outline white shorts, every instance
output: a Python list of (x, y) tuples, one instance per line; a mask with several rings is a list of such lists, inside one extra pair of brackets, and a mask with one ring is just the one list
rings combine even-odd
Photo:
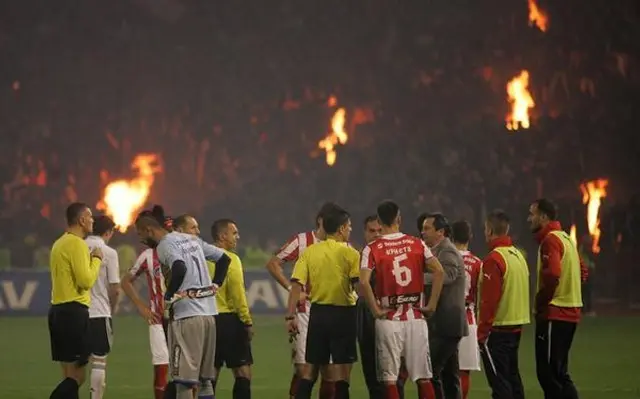
[(469, 324), (469, 335), (462, 338), (459, 344), (459, 370), (479, 371), (481, 370), (480, 363), (479, 347), (477, 337), (477, 325), (473, 324)]
[(151, 353), (152, 361), (152, 365), (160, 365), (169, 364), (169, 357), (167, 343), (165, 333), (162, 325), (160, 324), (149, 325), (149, 338)]
[(375, 320), (375, 337), (377, 352), (376, 360), (377, 362), (378, 380), (382, 382), (397, 381), (401, 365), (401, 359), (403, 359), (410, 379), (414, 382), (421, 379), (432, 379), (432, 371), (430, 359), (428, 329), (426, 321), (422, 319), (402, 321), (382, 320)]
[[(293, 356), (292, 356), (294, 364), (305, 364), (306, 346), (307, 336), (309, 321), (309, 315), (308, 311), (306, 312), (298, 312), (296, 316), (298, 325), (298, 333), (292, 343), (293, 345), (292, 352), (293, 350)], [(310, 304), (307, 304), (306, 309), (310, 309)]]

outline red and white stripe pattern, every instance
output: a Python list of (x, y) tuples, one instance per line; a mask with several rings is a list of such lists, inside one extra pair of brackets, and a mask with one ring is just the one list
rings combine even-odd
[(423, 292), (425, 263), (434, 256), (428, 247), (419, 239), (400, 233), (394, 233), (383, 236), (365, 247), (361, 255), (361, 268), (367, 268), (376, 271), (374, 292), (383, 308), (392, 308), (387, 314), (387, 320), (406, 321), (425, 318), (419, 308), (426, 306)]
[[(387, 319), (397, 321), (406, 321), (419, 319), (423, 319), (424, 317), (423, 313), (418, 309), (425, 306), (424, 293), (420, 293), (416, 294), (419, 298), (418, 302), (414, 303), (407, 303), (398, 305), (388, 312), (387, 313)], [(384, 297), (380, 300), (383, 308), (386, 308), (385, 304), (388, 304), (390, 299), (389, 297)]]
[(145, 250), (140, 254), (132, 268), (129, 270), (129, 274), (135, 278), (143, 274), (145, 275), (147, 281), (149, 304), (151, 311), (158, 316), (157, 320), (162, 320), (162, 316), (164, 311), (164, 302), (163, 298), (165, 289), (164, 279), (160, 263), (155, 250), (149, 248)]
[[(297, 234), (285, 243), (275, 255), (279, 259), (283, 262), (288, 262), (295, 263), (304, 251), (310, 246), (320, 241), (313, 231)], [(298, 312), (306, 312), (309, 305), (309, 303), (301, 302), (298, 307)], [(309, 287), (308, 285), (302, 288), (307, 292), (309, 292)]]
[(470, 325), (476, 325), (475, 309), (475, 305), (477, 298), (477, 290), (479, 275), (482, 268), (482, 260), (466, 249), (465, 250), (460, 252), (464, 261), (466, 276), (466, 286), (465, 291), (467, 311), (467, 318)]

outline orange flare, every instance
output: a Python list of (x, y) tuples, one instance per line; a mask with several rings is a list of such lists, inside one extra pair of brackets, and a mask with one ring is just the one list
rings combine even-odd
[(111, 216), (120, 232), (124, 233), (133, 224), (136, 214), (145, 204), (149, 196), (151, 188), (154, 182), (155, 174), (161, 171), (161, 167), (159, 162), (159, 158), (157, 154), (139, 154), (134, 159), (131, 166), (137, 177), (131, 180), (122, 179), (111, 182), (106, 186), (102, 200), (97, 204), (97, 208), (104, 211), (107, 215)]

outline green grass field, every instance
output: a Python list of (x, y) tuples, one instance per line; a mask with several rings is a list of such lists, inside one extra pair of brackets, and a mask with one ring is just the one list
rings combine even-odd
[[(594, 318), (585, 320), (579, 329), (572, 353), (571, 370), (583, 399), (617, 399), (640, 398), (640, 318)], [(1, 318), (0, 323), (0, 386), (5, 386), (0, 397), (10, 399), (38, 399), (47, 398), (53, 386), (58, 383), (60, 372), (58, 366), (50, 361), (48, 336), (45, 318)], [(114, 349), (108, 361), (106, 398), (129, 399), (151, 398), (152, 373), (147, 338), (147, 327), (139, 318), (125, 316), (114, 319), (115, 339)], [(289, 348), (283, 322), (280, 317), (261, 317), (256, 319), (256, 334), (253, 345), (255, 362), (253, 385), (253, 397), (257, 399), (286, 399), (291, 370), (289, 359)], [(526, 333), (521, 350), (521, 369), (528, 398), (542, 398), (535, 375), (532, 347), (532, 327), (526, 329)], [(473, 374), (471, 398), (489, 398), (490, 394), (482, 372)], [(368, 398), (359, 367), (355, 367), (352, 379), (352, 397), (359, 399)], [(219, 385), (218, 398), (230, 398), (232, 381), (229, 372), (225, 371)], [(416, 397), (412, 386), (408, 391), (408, 398)], [(82, 396), (88, 398), (88, 391), (85, 385)]]

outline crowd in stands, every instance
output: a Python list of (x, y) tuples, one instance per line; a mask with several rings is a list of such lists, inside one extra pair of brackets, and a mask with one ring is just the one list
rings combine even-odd
[[(116, 3), (73, 3), (72, 8), (43, 3), (38, 9), (18, 1), (3, 5), (7, 12), (0, 12), (0, 51), (3, 55), (0, 92), (0, 182), (4, 186), (0, 203), (0, 263), (5, 267), (46, 267), (46, 248), (64, 228), (62, 210), (72, 200), (97, 204), (109, 180), (131, 177), (130, 162), (137, 153), (159, 153), (163, 169), (153, 185), (148, 203), (161, 203), (172, 213), (190, 212), (200, 218), (204, 237), (213, 218), (232, 217), (238, 221), (244, 249), (272, 251), (292, 233), (313, 228), (313, 216), (321, 203), (332, 199), (353, 212), (357, 242), (359, 221), (383, 198), (394, 198), (405, 209), (405, 230), (415, 232), (414, 216), (423, 211), (442, 211), (452, 219), (464, 218), (473, 222), (475, 251), (484, 253), (482, 218), (487, 211), (500, 206), (513, 217), (513, 235), (534, 265), (535, 245), (525, 222), (529, 202), (543, 194), (559, 202), (565, 227), (575, 223), (581, 236), (587, 233), (580, 183), (598, 178), (609, 179), (608, 192), (601, 209), (602, 252), (594, 257), (605, 294), (635, 295), (625, 282), (640, 277), (636, 248), (640, 248), (640, 211), (637, 151), (640, 139), (635, 133), (640, 90), (639, 22), (630, 1), (569, 4), (539, 1), (550, 17), (546, 33), (527, 23), (527, 1), (470, 2), (461, 7), (455, 2), (390, 3), (385, 1), (300, 3), (292, 0), (272, 0), (248, 9), (238, 2), (129, 1)], [(504, 125), (509, 110), (505, 86), (521, 69), (530, 71), (530, 90), (536, 103), (531, 112), (531, 128), (509, 132)], [(338, 106), (346, 108), (348, 143), (338, 147), (336, 164), (329, 168), (316, 144), (329, 132), (331, 117)], [(136, 235), (131, 230), (115, 242), (135, 247)], [(338, 105), (328, 106), (333, 95)]]

